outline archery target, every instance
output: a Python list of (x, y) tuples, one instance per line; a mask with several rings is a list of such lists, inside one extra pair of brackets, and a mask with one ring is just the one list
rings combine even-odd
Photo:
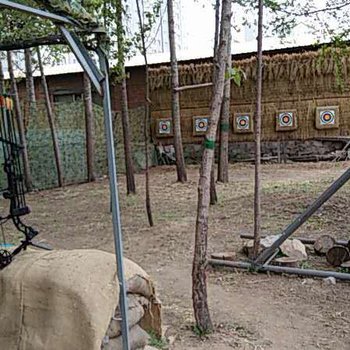
[(279, 116), (279, 123), (281, 127), (289, 127), (293, 125), (293, 113), (291, 112), (287, 112), (285, 113), (280, 113)]
[(333, 110), (327, 110), (325, 111), (321, 111), (320, 114), (320, 124), (323, 125), (335, 124), (335, 111)]
[(172, 134), (172, 121), (169, 119), (165, 119), (163, 120), (159, 120), (158, 123), (158, 135), (161, 136), (171, 136)]
[(194, 117), (193, 120), (193, 127), (194, 135), (201, 135), (206, 133), (208, 129), (209, 123), (209, 118), (207, 117)]
[(339, 109), (338, 105), (333, 107), (318, 107), (316, 110), (316, 128), (320, 129), (329, 128), (338, 128), (339, 126)]
[(249, 116), (238, 116), (236, 120), (237, 125), (237, 129), (241, 130), (245, 130), (249, 129), (249, 125), (250, 119), (249, 121)]
[(240, 133), (249, 133), (253, 132), (252, 125), (252, 118), (251, 114), (247, 113), (241, 114), (235, 114), (233, 121), (233, 127), (235, 132)]
[(296, 111), (290, 111), (281, 111), (277, 113), (276, 120), (276, 130), (279, 131), (287, 131), (294, 130), (297, 128), (296, 119)]
[(208, 128), (208, 122), (207, 118), (199, 118), (201, 119), (196, 119), (196, 123), (195, 128), (196, 128), (196, 132), (206, 132)]

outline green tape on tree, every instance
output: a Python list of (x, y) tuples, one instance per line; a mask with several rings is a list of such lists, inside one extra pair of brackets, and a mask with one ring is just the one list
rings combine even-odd
[(221, 122), (220, 127), (222, 131), (227, 131), (228, 133), (230, 126), (230, 124), (226, 122)]
[(215, 141), (211, 140), (205, 139), (205, 148), (208, 149), (214, 150), (215, 148)]

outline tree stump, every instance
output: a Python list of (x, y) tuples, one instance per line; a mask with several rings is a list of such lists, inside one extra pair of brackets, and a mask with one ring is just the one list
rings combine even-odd
[(329, 250), (334, 246), (335, 246), (336, 242), (334, 238), (328, 235), (324, 235), (316, 239), (316, 240), (313, 246), (314, 248), (315, 253), (319, 255), (326, 255)]
[(287, 267), (298, 267), (299, 264), (299, 260), (295, 258), (291, 257), (283, 256), (285, 257), (276, 258), (274, 261), (277, 265)]
[(236, 257), (236, 253), (234, 252), (220, 252), (216, 253), (212, 253), (211, 256), (212, 259), (221, 260), (223, 260), (234, 261)]
[(328, 250), (326, 257), (327, 260), (332, 266), (337, 267), (341, 266), (341, 264), (350, 259), (350, 254), (348, 248), (347, 248), (343, 246), (336, 245)]

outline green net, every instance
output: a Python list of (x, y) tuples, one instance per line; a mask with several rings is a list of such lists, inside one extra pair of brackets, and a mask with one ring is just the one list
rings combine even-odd
[[(86, 138), (84, 106), (82, 102), (78, 101), (70, 103), (55, 103), (53, 107), (54, 112), (56, 129), (62, 161), (62, 167), (65, 184), (81, 183), (87, 180)], [(25, 119), (29, 161), (34, 187), (38, 189), (45, 189), (57, 186), (57, 175), (51, 133), (48, 122), (44, 103), (38, 103), (34, 117), (28, 119), (25, 108), (23, 110)], [(95, 174), (100, 177), (108, 173), (103, 111), (100, 106), (94, 105), (95, 162)], [(145, 165), (143, 134), (144, 108), (130, 109), (130, 123), (134, 161), (136, 170), (144, 169)], [(122, 128), (120, 114), (115, 114), (114, 119), (114, 133), (116, 149), (116, 157), (118, 172), (125, 172), (124, 152)], [(6, 187), (6, 179), (4, 171), (0, 171), (0, 188)], [(150, 162), (154, 161), (154, 155), (151, 147)], [(3, 155), (0, 151), (0, 164), (3, 164)]]

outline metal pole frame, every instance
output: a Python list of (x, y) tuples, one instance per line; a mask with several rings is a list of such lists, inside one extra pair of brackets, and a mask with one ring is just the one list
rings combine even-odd
[(63, 16), (55, 14), (49, 12), (34, 8), (30, 6), (25, 5), (11, 1), (5, 0), (0, 0), (0, 7), (4, 7), (10, 9), (19, 11), (34, 15), (35, 16), (50, 20), (55, 23), (57, 23), (76, 26), (80, 26), (80, 24), (76, 21), (74, 21)]
[[(265, 264), (257, 268), (258, 272), (270, 272), (282, 274), (292, 274), (300, 276), (313, 277), (324, 278), (333, 277), (339, 280), (350, 281), (350, 273), (344, 273), (331, 271), (319, 270), (306, 269), (287, 267), (277, 266)], [(238, 261), (219, 260), (213, 259), (209, 259), (208, 264), (212, 266), (218, 266), (230, 268), (236, 268), (248, 270), (252, 270), (257, 269), (254, 263)]]
[(106, 137), (109, 174), (110, 191), (112, 208), (112, 217), (117, 271), (120, 288), (120, 298), (119, 302), (122, 319), (122, 330), (123, 350), (130, 350), (128, 319), (127, 287), (126, 285), (123, 260), (123, 246), (122, 233), (118, 192), (117, 171), (115, 156), (115, 152), (111, 108), (111, 100), (109, 86), (109, 76), (108, 59), (106, 54), (99, 45), (97, 49), (102, 75), (88, 54), (86, 49), (77, 36), (73, 33), (67, 30), (64, 25), (80, 26), (79, 24), (63, 16), (61, 16), (9, 1), (5, 0), (0, 0), (0, 8), (3, 7), (20, 11), (51, 20), (58, 26), (70, 47), (85, 71), (88, 74), (98, 91), (103, 97), (104, 116)]
[(99, 58), (100, 66), (105, 78), (103, 82), (103, 99), (104, 117), (107, 146), (108, 162), (111, 203), (112, 205), (112, 215), (114, 238), (115, 248), (115, 252), (117, 263), (117, 270), (120, 289), (120, 300), (119, 304), (122, 317), (122, 328), (123, 350), (130, 350), (128, 319), (127, 288), (125, 280), (123, 257), (123, 244), (118, 191), (117, 172), (113, 132), (111, 108), (111, 102), (109, 86), (109, 71), (107, 55), (105, 53), (99, 46), (97, 50)]
[(346, 183), (350, 180), (350, 169), (348, 169), (323, 192), (308, 208), (287, 226), (282, 232), (280, 236), (270, 247), (266, 249), (257, 257), (253, 263), (258, 265), (265, 262), (282, 244), (285, 241), (304, 223), (327, 201)]

